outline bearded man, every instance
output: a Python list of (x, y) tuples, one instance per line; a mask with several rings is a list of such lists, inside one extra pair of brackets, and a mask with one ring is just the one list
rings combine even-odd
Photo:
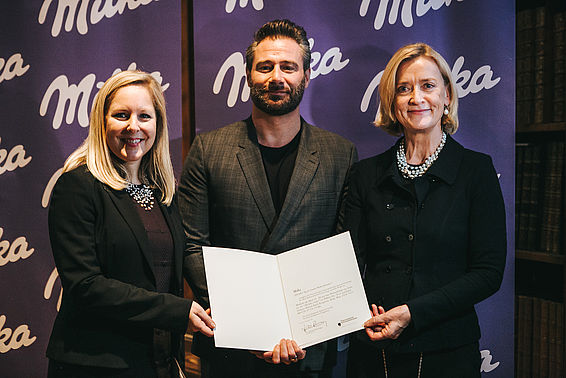
[[(179, 203), (182, 214), (187, 241), (184, 266), (190, 268), (184, 273), (199, 302), (208, 307), (208, 297), (201, 246), (211, 246), (250, 250), (271, 254), (276, 254), (329, 237), (335, 233), (337, 214), (347, 172), (357, 159), (357, 150), (351, 142), (337, 135), (308, 124), (300, 115), (299, 107), (304, 91), (309, 86), (311, 53), (306, 33), (303, 28), (288, 20), (275, 20), (264, 25), (254, 34), (254, 40), (246, 52), (246, 74), (252, 100), (251, 117), (196, 137), (185, 162), (179, 188)], [(196, 334), (192, 351), (201, 358), (202, 377), (329, 377), (336, 360), (336, 341), (326, 342), (303, 350), (292, 340), (283, 339), (270, 352), (253, 352), (219, 348), (215, 348), (210, 339), (199, 338)], [(245, 301), (245, 293), (234, 293)]]

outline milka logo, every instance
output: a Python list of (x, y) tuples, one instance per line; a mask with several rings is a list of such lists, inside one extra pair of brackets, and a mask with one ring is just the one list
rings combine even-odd
[(494, 370), (499, 366), (500, 362), (496, 362), (492, 364), (492, 357), (489, 350), (483, 350), (481, 351), (481, 355), (482, 361), (480, 371), (488, 373)]
[[(443, 5), (449, 6), (453, 0), (416, 0), (416, 16), (421, 17), (427, 13), (431, 9), (436, 10), (440, 9)], [(413, 19), (412, 10), (413, 0), (404, 0), (401, 12), (401, 21), (405, 27), (411, 27), (413, 24)], [(389, 0), (380, 0), (374, 23), (374, 29), (379, 30), (381, 29), (385, 21)], [(388, 19), (389, 24), (394, 25), (397, 21), (401, 0), (393, 0), (391, 6)], [(360, 17), (365, 17), (369, 6), (372, 0), (362, 0), (359, 11)], [(461, 2), (464, 0), (457, 0), (456, 1)]]
[[(225, 9), (226, 13), (232, 13), (235, 7), (238, 0), (227, 0), (226, 3)], [(251, 0), (251, 3), (254, 9), (259, 11), (263, 9), (264, 5), (263, 0)], [(248, 4), (248, 0), (239, 0), (239, 5), (241, 8), (245, 8)]]
[(36, 341), (36, 336), (30, 337), (30, 333), (29, 329), (27, 325), (21, 325), (15, 329), (15, 331), (8, 327), (4, 328), (6, 321), (6, 315), (0, 315), (0, 353), (6, 353), (12, 350), (18, 349), (23, 346), (28, 347)]
[[(245, 102), (249, 100), (250, 90), (246, 81), (246, 64), (244, 56), (239, 52), (235, 52), (228, 57), (220, 68), (213, 83), (213, 94), (219, 94), (223, 84), (226, 75), (229, 70), (233, 68), (233, 78), (227, 100), (228, 107), (234, 107), (241, 87), (242, 90), (241, 95), (241, 101)], [(311, 79), (315, 78), (319, 75), (326, 75), (333, 71), (338, 71), (342, 69), (349, 63), (349, 59), (342, 60), (342, 53), (338, 47), (333, 47), (328, 50), (322, 56), (320, 52), (311, 52)], [(310, 37), (309, 42), (311, 50), (314, 46), (315, 40)]]
[[(44, 288), (44, 298), (48, 301), (51, 297), (55, 284), (58, 280), (59, 276), (58, 272), (56, 268), (54, 268), (48, 279)], [(63, 290), (61, 286), (59, 293), (59, 294), (56, 307), (57, 311), (59, 311), (61, 304)]]
[[(71, 31), (76, 18), (76, 27), (78, 32), (83, 35), (88, 32), (87, 15), (90, 0), (58, 0), (56, 13), (51, 30), (51, 35), (56, 38), (60, 33), (66, 10), (65, 29), (67, 32)], [(117, 0), (115, 4), (113, 0), (105, 0), (103, 5), (103, 0), (94, 0), (90, 9), (90, 16), (89, 20), (91, 24), (96, 24), (105, 17), (110, 18), (118, 14), (122, 14), (127, 4), (129, 10), (133, 10), (137, 8), (141, 5), (146, 5), (155, 0)], [(38, 21), (41, 25), (44, 23), (51, 4), (54, 0), (44, 0), (39, 12)]]
[[(58, 76), (50, 85), (47, 89), (43, 97), (40, 106), (39, 113), (42, 117), (46, 115), (51, 98), (57, 90), (59, 94), (57, 106), (53, 119), (52, 124), (53, 129), (58, 129), (61, 125), (66, 104), (68, 105), (65, 121), (68, 124), (72, 124), (75, 118), (75, 114), (77, 114), (79, 125), (86, 128), (89, 124), (88, 120), (89, 106), (88, 106), (96, 80), (96, 75), (92, 73), (87, 75), (80, 81), (78, 85), (72, 84), (70, 86), (67, 76), (63, 75)], [(161, 84), (163, 79), (159, 71), (155, 71), (150, 74)], [(128, 70), (136, 70), (136, 63), (130, 63)], [(169, 87), (169, 83), (162, 85), (163, 92)], [(103, 82), (99, 81), (96, 85), (97, 88), (102, 88)], [(122, 70), (117, 68), (113, 73), (113, 75)], [(77, 111), (77, 103), (79, 106)]]
[[(24, 167), (30, 162), (32, 158), (31, 156), (25, 157), (26, 152), (23, 145), (16, 145), (8, 152), (6, 149), (0, 148), (0, 176), (7, 171), (12, 171), (18, 168)], [(1, 143), (1, 137), (0, 140)]]
[(34, 251), (34, 248), (28, 249), (28, 244), (25, 237), (22, 236), (17, 238), (11, 243), (9, 241), (1, 239), (4, 231), (2, 227), (0, 227), (0, 266), (4, 266), (10, 262), (15, 262), (21, 259), (25, 259), (32, 255)]
[(16, 76), (21, 76), (27, 72), (30, 66), (29, 64), (23, 65), (24, 62), (20, 53), (13, 54), (6, 62), (3, 58), (0, 58), (0, 82), (13, 79)]
[[(452, 74), (459, 98), (462, 98), (466, 96), (470, 93), (476, 93), (484, 89), (490, 89), (497, 85), (501, 79), (500, 77), (493, 79), (493, 72), (489, 65), (484, 65), (477, 69), (473, 74), (468, 70), (462, 70), (464, 62), (464, 57), (460, 56), (455, 62), (452, 70)], [(360, 108), (362, 112), (366, 112), (373, 93), (376, 91), (384, 71), (380, 71), (373, 79), (368, 86), (363, 96)]]

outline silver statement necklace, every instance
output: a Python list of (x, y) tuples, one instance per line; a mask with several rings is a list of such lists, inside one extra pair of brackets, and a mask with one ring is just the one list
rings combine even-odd
[(397, 165), (399, 170), (403, 176), (408, 179), (413, 179), (422, 176), (431, 166), (437, 159), (440, 152), (443, 148), (445, 144), (446, 140), (446, 134), (447, 133), (443, 132), (441, 141), (435, 151), (431, 155), (427, 157), (423, 163), (419, 165), (411, 165), (407, 163), (405, 152), (405, 138), (403, 138), (399, 144), (399, 147), (396, 154), (397, 160)]
[(145, 184), (136, 185), (131, 183), (129, 183), (125, 190), (135, 202), (137, 202), (144, 210), (149, 211), (153, 208), (154, 204), (154, 198), (153, 191), (150, 187)]

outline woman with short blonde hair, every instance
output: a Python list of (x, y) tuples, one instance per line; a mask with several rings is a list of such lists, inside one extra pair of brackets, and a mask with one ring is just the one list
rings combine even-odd
[(403, 131), (402, 125), (397, 120), (394, 114), (393, 102), (395, 98), (396, 85), (396, 75), (401, 64), (406, 61), (414, 59), (418, 57), (427, 57), (433, 59), (438, 67), (444, 81), (444, 85), (448, 88), (450, 95), (450, 102), (448, 106), (448, 113), (442, 117), (442, 129), (449, 134), (454, 134), (458, 128), (458, 95), (449, 65), (442, 56), (428, 45), (423, 43), (415, 43), (403, 47), (396, 52), (392, 57), (383, 73), (379, 87), (380, 102), (377, 116), (374, 124), (393, 136), (400, 136)]
[(373, 316), (364, 323), (365, 331), (351, 337), (348, 358), (348, 378), (393, 377), (479, 378), (481, 361), (479, 347), (480, 329), (474, 305), (496, 292), (501, 284), (506, 259), (506, 236), (505, 209), (498, 179), (491, 157), (465, 148), (452, 137), (458, 126), (456, 89), (446, 61), (427, 44), (417, 43), (402, 47), (393, 56), (387, 65), (380, 84), (380, 105), (376, 125), (393, 135), (400, 136), (394, 146), (379, 155), (363, 160), (353, 166), (340, 217), (339, 231), (350, 231)]

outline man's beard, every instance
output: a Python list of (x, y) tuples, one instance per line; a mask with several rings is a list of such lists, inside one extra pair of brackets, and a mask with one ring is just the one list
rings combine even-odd
[[(281, 98), (277, 102), (269, 98), (270, 96), (269, 92), (284, 89), (284, 84), (269, 84), (268, 89), (265, 89), (252, 83), (250, 90), (250, 95), (255, 106), (265, 113), (274, 116), (279, 116), (287, 114), (295, 110), (301, 102), (304, 92), (306, 81), (306, 76), (303, 76), (303, 78), (298, 86), (290, 90), (285, 99)], [(276, 98), (281, 96), (272, 96)]]

